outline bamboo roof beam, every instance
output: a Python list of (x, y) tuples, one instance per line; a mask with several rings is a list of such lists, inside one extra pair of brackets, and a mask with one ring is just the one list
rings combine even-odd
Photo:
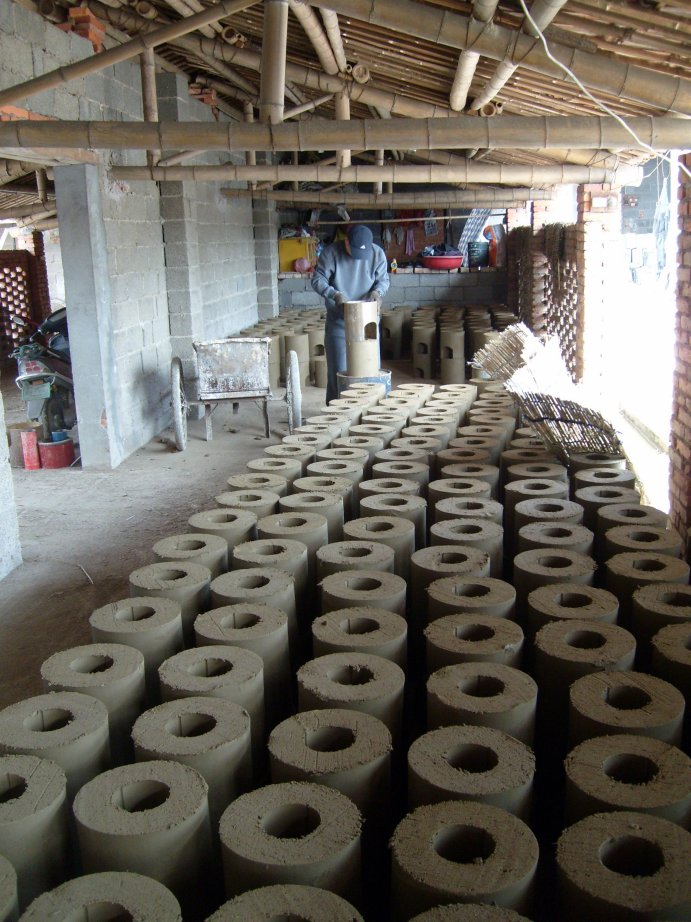
[(221, 189), (221, 195), (233, 199), (251, 198), (314, 207), (328, 205), (377, 210), (396, 208), (413, 208), (422, 206), (444, 208), (459, 206), (476, 207), (504, 207), (533, 200), (549, 200), (552, 196), (551, 190), (510, 188), (496, 189), (485, 187), (478, 190), (437, 190), (375, 194), (367, 193), (311, 191), (263, 190)]
[(288, 0), (264, 0), (265, 11), (261, 61), (261, 74), (259, 108), (260, 121), (279, 125), (283, 120), (285, 93), (288, 11)]
[(316, 53), (322, 68), (328, 74), (335, 75), (340, 71), (329, 40), (323, 28), (319, 19), (307, 0), (289, 0), (290, 9), (301, 24)]
[(321, 16), (337, 65), (339, 72), (343, 74), (346, 72), (347, 62), (337, 14), (332, 10), (325, 8), (321, 10)]
[[(461, 52), (449, 97), (451, 108), (455, 111), (461, 111), (465, 108), (470, 87), (480, 55), (473, 51), (466, 49)], [(473, 0), (471, 23), (476, 22), (479, 30), (483, 28), (484, 24), (492, 20), (498, 4), (498, 0)]]

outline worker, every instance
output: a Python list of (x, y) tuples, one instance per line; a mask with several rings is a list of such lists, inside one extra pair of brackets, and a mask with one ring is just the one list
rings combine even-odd
[(325, 349), (327, 368), (327, 381), (326, 400), (327, 404), (338, 396), (337, 373), (346, 371), (346, 353), (344, 311), (343, 304), (347, 301), (375, 301), (379, 307), (389, 287), (386, 256), (382, 248), (373, 243), (372, 231), (364, 225), (353, 225), (348, 231), (345, 240), (332, 243), (322, 251), (312, 278), (312, 289), (326, 300)]

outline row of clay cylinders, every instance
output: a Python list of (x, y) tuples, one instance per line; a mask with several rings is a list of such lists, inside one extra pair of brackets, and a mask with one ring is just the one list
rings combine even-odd
[[(381, 311), (380, 326), (380, 346), (382, 359), (399, 359), (410, 355), (411, 341), (411, 329), (412, 319), (415, 313), (415, 307), (403, 304), (398, 304), (392, 307), (383, 307)], [(391, 300), (387, 298), (387, 305)]]
[(324, 321), (324, 312), (313, 310), (287, 312), (269, 320), (259, 322), (252, 327), (243, 330), (243, 335), (256, 335), (267, 336), (271, 338), (269, 361), (271, 388), (275, 389), (285, 380), (286, 356), (290, 350), (297, 352), (301, 383), (306, 384), (316, 380), (318, 371), (320, 380), (325, 380)]
[(436, 376), (438, 353), (438, 343), (437, 322), (438, 310), (434, 308), (420, 308), (414, 313), (412, 321), (412, 343), (411, 347), (412, 357), (413, 373), (416, 378), (431, 379)]

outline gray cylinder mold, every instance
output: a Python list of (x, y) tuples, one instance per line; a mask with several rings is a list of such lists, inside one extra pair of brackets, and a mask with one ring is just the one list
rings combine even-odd
[(278, 511), (279, 495), (268, 490), (252, 489), (254, 490), (235, 490), (223, 492), (215, 497), (217, 504), (223, 508), (242, 509), (253, 512), (259, 519), (265, 516), (274, 514)]
[(257, 518), (256, 513), (245, 509), (217, 508), (196, 513), (189, 518), (188, 522), (193, 532), (211, 533), (223, 537), (226, 541), (230, 554), (235, 545), (256, 538), (256, 530)]
[[(61, 883), (68, 875), (69, 841), (66, 777), (63, 770), (52, 761), (28, 755), (2, 755), (0, 759), (0, 855), (9, 861), (15, 872), (20, 906), (25, 908), (41, 893)], [(0, 919), (5, 919), (0, 911)]]
[(523, 632), (519, 625), (510, 620), (489, 615), (472, 615), (457, 613), (439, 618), (430, 622), (425, 630), (427, 675), (445, 666), (466, 662), (495, 662), (520, 668), (524, 638)]
[(525, 611), (528, 595), (535, 589), (548, 584), (566, 582), (593, 585), (596, 563), (591, 557), (565, 548), (554, 549), (550, 548), (540, 548), (540, 549), (522, 552), (514, 557), (513, 566), (514, 575), (513, 580), (517, 593), (517, 603), (520, 614)]
[(261, 457), (263, 458), (253, 459), (247, 462), (246, 467), (250, 473), (255, 473), (279, 476), (284, 477), (289, 485), (298, 477), (302, 475), (303, 467), (301, 461), (287, 458), (277, 458)]
[(402, 578), (387, 572), (368, 570), (349, 570), (334, 573), (324, 578), (321, 583), (321, 610), (323, 614), (338, 609), (356, 606), (369, 606), (395, 612), (405, 616), (406, 598), (406, 583)]
[(481, 519), (475, 519), (468, 516), (456, 519), (446, 519), (436, 522), (430, 529), (430, 543), (435, 546), (452, 544), (466, 546), (483, 551), (489, 555), (490, 573), (492, 577), (501, 578), (503, 562), (503, 527), (499, 524)]
[(227, 571), (229, 554), (227, 541), (223, 537), (218, 535), (198, 533), (185, 533), (164, 538), (153, 545), (152, 550), (157, 562), (170, 562), (187, 561), (200, 564), (209, 568), (213, 577)]
[(525, 625), (527, 634), (532, 637), (544, 625), (557, 620), (586, 620), (613, 624), (617, 622), (619, 607), (618, 598), (606, 590), (577, 583), (552, 583), (536, 589), (528, 594)]
[(21, 917), (21, 922), (43, 922), (47, 920), (90, 919), (125, 919), (134, 922), (183, 922), (179, 902), (168, 888), (152, 878), (127, 871), (110, 872), (106, 871), (77, 877), (40, 896)]
[(574, 499), (584, 507), (584, 524), (595, 531), (597, 524), (597, 518), (598, 510), (603, 506), (617, 504), (634, 504), (640, 501), (640, 494), (635, 490), (627, 487), (609, 486), (590, 486), (574, 491)]
[(526, 525), (539, 522), (555, 525), (566, 524), (581, 524), (583, 520), (583, 508), (580, 504), (567, 500), (555, 498), (537, 499), (522, 500), (515, 505), (514, 512), (514, 528), (517, 534)]
[(503, 521), (503, 506), (498, 502), (489, 498), (456, 496), (438, 501), (435, 508), (435, 523), (440, 523), (452, 519), (472, 518), (480, 519), (502, 525)]
[(16, 922), (19, 914), (19, 907), (17, 887), (17, 876), (15, 870), (10, 862), (0, 854), (0, 922)]
[(632, 595), (641, 587), (653, 584), (677, 583), (685, 587), (689, 582), (689, 565), (684, 561), (662, 554), (650, 552), (627, 552), (615, 555), (605, 562), (605, 586), (618, 597), (624, 624), (627, 624), (632, 610)]
[(181, 561), (174, 563), (154, 563), (138, 569), (129, 574), (130, 594), (134, 599), (140, 596), (160, 596), (174, 600), (180, 603), (184, 639), (186, 643), (190, 643), (193, 636), (193, 624), (195, 616), (209, 607), (209, 589), (211, 581), (211, 573), (208, 568), (198, 564)]
[(322, 922), (326, 918), (331, 922), (364, 922), (363, 917), (351, 904), (336, 894), (320, 888), (305, 885), (279, 884), (261, 887), (245, 892), (223, 904), (213, 915), (208, 918), (206, 922), (265, 922), (272, 919), (293, 917), (301, 922)]
[[(316, 550), (330, 541), (328, 518), (320, 513), (296, 510), (286, 508), (283, 512), (263, 518), (258, 524), (258, 536), (263, 539), (288, 538), (300, 541), (308, 547), (308, 571), (310, 580), (316, 578)], [(342, 516), (342, 505), (337, 497), (331, 496), (310, 505), (314, 506), (327, 503), (336, 503), (338, 516)], [(303, 503), (306, 497), (318, 494), (299, 494), (298, 501)], [(287, 502), (291, 497), (284, 497), (282, 502)]]
[(391, 841), (392, 863), (392, 918), (398, 922), (443, 903), (486, 903), (523, 912), (531, 912), (534, 881), (539, 852), (537, 840), (527, 825), (503, 809), (486, 804), (457, 801), (446, 802), (418, 807), (398, 824)]
[(340, 792), (322, 785), (309, 782), (289, 782), (269, 785), (243, 795), (231, 804), (222, 817), (219, 830), (221, 843), (226, 894), (231, 896), (260, 886), (282, 884), (318, 885), (351, 901), (359, 901), (361, 868), (360, 849), (361, 815), (355, 804)]
[(109, 767), (110, 761), (107, 707), (100, 701), (90, 695), (74, 692), (51, 692), (17, 702), (0, 711), (0, 755), (30, 755), (54, 761), (66, 774), (68, 801), (72, 800), (82, 785)]
[(403, 518), (394, 516), (367, 516), (344, 523), (344, 539), (359, 542), (376, 542), (393, 551), (394, 555), (394, 572), (407, 581), (410, 567), (410, 558), (415, 550), (415, 527), (413, 522)]
[(247, 473), (235, 474), (227, 479), (228, 486), (234, 491), (241, 490), (246, 491), (259, 490), (264, 491), (268, 490), (280, 496), (285, 495), (288, 491), (289, 479), (281, 474), (267, 471), (263, 472), (259, 471), (252, 471)]
[(534, 522), (519, 529), (517, 537), (517, 549), (519, 553), (525, 551), (543, 548), (561, 549), (566, 548), (588, 556), (594, 556), (594, 536), (591, 530), (582, 525), (566, 523)]
[(602, 559), (607, 560), (615, 554), (636, 551), (651, 552), (663, 554), (678, 558), (682, 556), (684, 549), (684, 545), (681, 537), (678, 532), (660, 527), (650, 526), (624, 525), (626, 526), (616, 526), (604, 532), (602, 543)]
[(233, 551), (232, 570), (252, 569), (267, 567), (288, 573), (294, 580), (296, 599), (304, 601), (308, 585), (308, 549), (304, 543), (295, 539), (279, 538), (259, 539), (236, 546)]
[(510, 583), (490, 577), (460, 576), (462, 577), (448, 577), (436, 580), (428, 586), (428, 612), (430, 620), (456, 613), (463, 613), (475, 615), (486, 615), (502, 618), (513, 618), (515, 614), (516, 590)]
[(390, 660), (405, 669), (407, 658), (407, 622), (402, 616), (382, 609), (362, 606), (335, 610), (317, 617), (312, 623), (312, 632), (314, 656), (319, 657), (330, 653), (351, 652), (370, 653)]
[(373, 541), (343, 541), (333, 543), (320, 548), (317, 552), (317, 577), (321, 580), (330, 575), (348, 570), (375, 570), (394, 573), (395, 551), (384, 544)]
[(453, 726), (430, 731), (413, 742), (408, 751), (408, 795), (410, 808), (451, 800), (475, 801), (500, 807), (527, 821), (530, 815), (535, 767), (535, 758), (529, 747), (507, 734), (495, 729), (469, 726)]
[(415, 552), (411, 559), (411, 620), (421, 627), (426, 622), (427, 602), (427, 590), (431, 583), (446, 576), (467, 576), (488, 577), (490, 573), (490, 557), (488, 553), (475, 547), (458, 544), (444, 544), (421, 549)]

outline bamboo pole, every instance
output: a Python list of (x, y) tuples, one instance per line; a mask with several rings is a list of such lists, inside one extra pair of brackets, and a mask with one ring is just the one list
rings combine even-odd
[[(350, 99), (347, 93), (344, 91), (335, 95), (335, 116), (337, 120), (350, 120)], [(352, 162), (350, 149), (337, 152), (337, 167), (344, 168), (350, 167)]]
[(331, 10), (325, 8), (321, 10), (321, 15), (324, 25), (337, 65), (338, 71), (342, 74), (346, 73), (347, 62), (342, 38), (337, 14)]
[[(375, 151), (375, 162), (378, 167), (384, 167), (384, 158), (385, 152), (382, 148)], [(383, 190), (383, 184), (380, 180), (374, 184), (373, 191), (374, 195), (381, 195)]]
[(315, 12), (306, 0), (289, 0), (290, 9), (301, 24), (316, 53), (323, 70), (328, 74), (335, 75), (340, 71), (330, 43)]
[(259, 190), (252, 192), (241, 189), (221, 189), (221, 195), (230, 198), (248, 198), (294, 204), (314, 206), (330, 205), (377, 210), (395, 208), (465, 206), (502, 207), (534, 200), (549, 200), (552, 196), (551, 190), (514, 188), (498, 189), (484, 187), (477, 190), (434, 190), (375, 195), (368, 193), (309, 191), (293, 192), (289, 190)]
[(308, 111), (312, 111), (330, 101), (333, 99), (334, 94), (326, 94), (321, 97), (284, 111), (284, 120), (296, 117)]
[[(144, 120), (148, 122), (158, 122), (158, 103), (156, 87), (154, 52), (152, 48), (147, 48), (140, 56), (140, 66), (142, 93), (142, 99)], [(147, 165), (152, 168), (161, 152), (149, 148), (146, 153)]]
[(195, 15), (138, 37), (128, 42), (69, 65), (53, 70), (0, 92), (0, 106), (9, 105), (42, 91), (51, 89), (134, 57), (150, 48), (169, 42), (201, 27), (253, 6), (258, 0), (220, 0), (219, 3)]
[[(254, 108), (250, 102), (245, 102), (243, 110), (245, 123), (250, 124), (254, 123)], [(256, 150), (247, 150), (245, 153), (245, 162), (248, 167), (256, 166)], [(256, 186), (255, 183), (251, 183), (251, 187), (253, 190)]]
[(264, 28), (262, 46), (260, 94), (259, 105), (260, 122), (276, 124), (283, 122), (285, 91), (288, 10), (288, 0), (264, 0)]
[[(449, 97), (450, 107), (455, 111), (462, 111), (466, 104), (468, 94), (480, 55), (473, 51), (466, 49), (461, 52)], [(499, 0), (474, 0), (472, 9), (471, 22), (471, 27), (481, 31), (485, 23), (492, 20)]]

